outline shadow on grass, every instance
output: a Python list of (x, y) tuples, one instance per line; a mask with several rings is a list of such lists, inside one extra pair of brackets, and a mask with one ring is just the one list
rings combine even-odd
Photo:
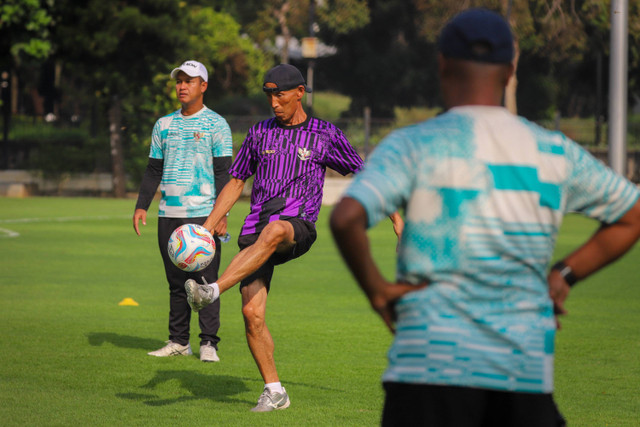
[[(248, 405), (254, 405), (256, 401), (241, 400), (232, 397), (250, 390), (245, 383), (252, 382), (263, 384), (260, 378), (246, 378), (223, 375), (207, 375), (197, 372), (174, 370), (168, 371), (158, 371), (154, 377), (139, 388), (151, 391), (164, 383), (171, 382), (179, 382), (179, 387), (185, 391), (181, 396), (163, 399), (162, 392), (157, 394), (152, 392), (138, 393), (117, 393), (116, 397), (142, 403), (149, 406), (162, 406), (195, 400), (210, 400), (219, 402), (238, 403), (244, 403)], [(163, 344), (156, 339), (144, 338), (107, 332), (92, 332), (87, 335), (90, 346), (101, 346), (106, 342), (121, 348), (154, 350)], [(310, 384), (293, 381), (286, 381), (286, 384), (337, 392), (345, 391), (316, 384)]]
[(118, 393), (115, 397), (140, 402), (149, 406), (162, 406), (195, 400), (210, 400), (219, 402), (255, 404), (253, 401), (234, 399), (233, 396), (250, 390), (240, 378), (224, 375), (204, 375), (200, 372), (173, 370), (157, 371), (155, 376), (147, 383), (141, 386), (142, 389), (151, 390), (155, 389), (160, 385), (167, 382), (177, 382), (179, 387), (184, 391), (184, 395), (165, 399), (161, 394), (150, 393)]
[(150, 351), (161, 347), (164, 343), (155, 339), (138, 337), (106, 332), (92, 332), (87, 335), (89, 344), (92, 346), (99, 346), (107, 342), (112, 344), (118, 347), (136, 349), (141, 349)]

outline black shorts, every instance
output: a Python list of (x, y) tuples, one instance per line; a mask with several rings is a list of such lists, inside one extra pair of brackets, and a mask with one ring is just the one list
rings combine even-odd
[(509, 426), (528, 427), (554, 427), (566, 426), (566, 422), (558, 410), (551, 394), (512, 392), (475, 388), (438, 385), (385, 382), (384, 386), (386, 395), (382, 418), (382, 427), (396, 426), (489, 427)]
[[(295, 243), (287, 252), (276, 252), (256, 271), (241, 281), (240, 288), (248, 285), (258, 279), (262, 279), (266, 285), (267, 291), (269, 291), (275, 265), (282, 264), (299, 257), (309, 251), (317, 237), (317, 233), (314, 224), (308, 221), (297, 218), (283, 219), (288, 222), (293, 226)], [(256, 242), (260, 234), (259, 232), (254, 234), (243, 235), (238, 238), (238, 245), (241, 251)]]

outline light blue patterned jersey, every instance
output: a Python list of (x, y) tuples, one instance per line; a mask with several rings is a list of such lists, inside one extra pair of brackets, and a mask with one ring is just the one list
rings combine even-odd
[(197, 113), (189, 116), (182, 115), (180, 110), (159, 119), (153, 129), (150, 153), (151, 158), (163, 160), (163, 172), (160, 187), (162, 198), (159, 204), (159, 217), (169, 217), (190, 218), (208, 216), (212, 209), (216, 198), (213, 158), (232, 156), (232, 141), (230, 129), (225, 119), (206, 107)]
[(576, 211), (607, 223), (617, 221), (636, 201), (640, 194), (635, 186), (606, 167), (578, 145), (560, 133), (548, 131), (499, 107), (474, 107), (455, 108), (432, 120), (396, 131), (389, 135), (373, 153), (363, 171), (356, 175), (346, 195), (359, 201), (366, 209), (370, 227), (397, 210), (405, 209), (406, 223), (399, 249), (397, 280), (415, 284), (430, 281), (428, 288), (406, 295), (397, 305), (397, 334), (388, 355), (389, 365), (382, 380), (399, 382), (441, 384), (538, 393), (552, 392), (555, 325), (546, 279), (546, 271), (565, 212)]

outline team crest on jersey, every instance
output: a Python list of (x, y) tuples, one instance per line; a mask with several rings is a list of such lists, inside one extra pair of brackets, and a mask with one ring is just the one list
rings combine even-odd
[(311, 156), (312, 151), (305, 148), (298, 148), (298, 158), (303, 161), (304, 161), (308, 160)]
[(193, 135), (195, 140), (198, 141), (203, 137), (204, 137), (204, 133), (202, 132), (194, 132), (194, 134)]

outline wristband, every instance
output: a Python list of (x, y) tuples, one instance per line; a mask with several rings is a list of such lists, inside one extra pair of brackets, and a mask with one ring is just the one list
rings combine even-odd
[(567, 265), (564, 261), (559, 261), (551, 267), (551, 270), (557, 270), (570, 287), (572, 287), (579, 280), (573, 272), (571, 267)]

